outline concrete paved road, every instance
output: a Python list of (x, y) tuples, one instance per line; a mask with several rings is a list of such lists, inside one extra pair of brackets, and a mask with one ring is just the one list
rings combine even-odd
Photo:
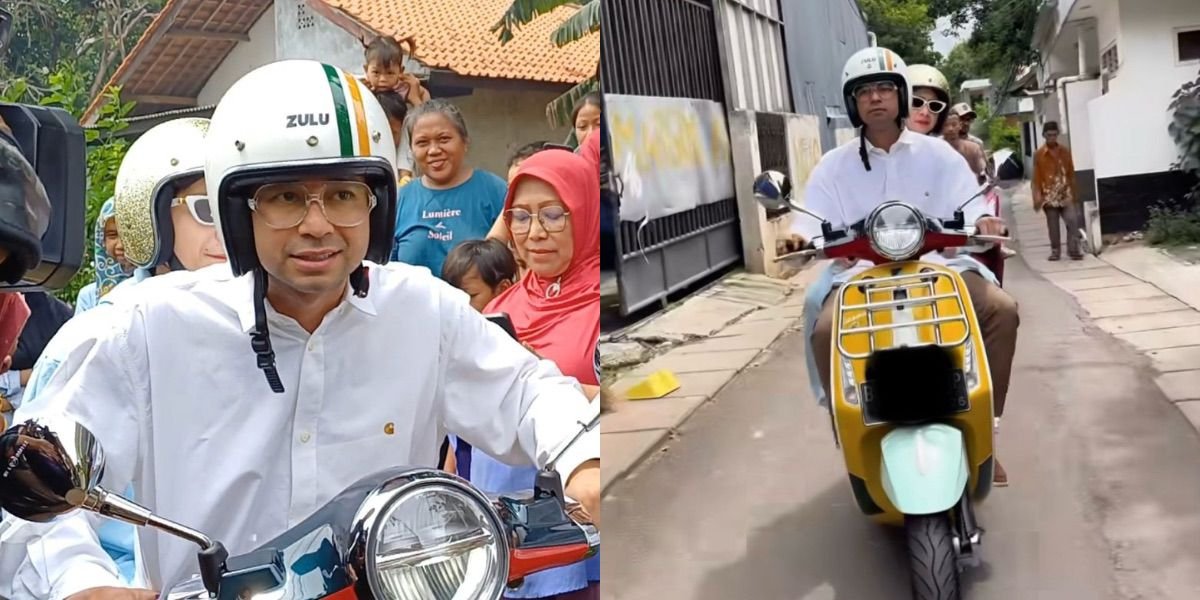
[[(1013, 481), (1009, 488), (995, 490), (977, 513), (985, 529), (984, 566), (965, 575), (966, 599), (1200, 598), (1200, 437), (1153, 384), (1143, 358), (1082, 320), (1070, 298), (1014, 260), (1009, 263), (1008, 288), (1020, 301), (1023, 321), (1009, 411), (998, 439), (999, 454)], [(790, 600), (870, 600), (909, 597), (900, 532), (873, 525), (860, 516), (851, 498), (827, 418), (808, 394), (800, 333), (780, 338), (766, 362), (743, 373), (687, 423), (669, 447), (612, 488), (604, 503), (606, 529), (602, 591), (603, 599)]]

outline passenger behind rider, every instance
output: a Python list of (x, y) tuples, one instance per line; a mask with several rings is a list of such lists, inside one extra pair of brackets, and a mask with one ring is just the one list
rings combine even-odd
[[(904, 121), (910, 114), (911, 90), (904, 61), (888, 49), (871, 47), (854, 54), (844, 66), (843, 95), (851, 122), (860, 129), (860, 137), (825, 154), (808, 179), (805, 197), (806, 207), (829, 220), (836, 230), (864, 219), (874, 208), (889, 200), (903, 199), (933, 218), (952, 219), (955, 209), (978, 191), (978, 185), (960, 155), (943, 142), (905, 128)], [(993, 384), (997, 419), (1004, 412), (1019, 321), (1016, 302), (998, 286), (994, 275), (980, 263), (967, 255), (948, 257), (933, 252), (921, 259), (949, 266), (962, 274), (981, 324)], [(810, 366), (816, 370), (822, 392), (818, 400), (827, 408), (834, 301), (831, 292), (854, 275), (871, 266), (869, 262), (838, 259), (820, 279), (808, 299), (821, 299), (819, 312), (815, 301), (806, 303), (806, 320), (811, 331)], [(997, 235), (1007, 231), (1003, 220), (987, 213), (978, 199), (962, 209), (968, 221), (982, 234)], [(793, 232), (810, 241), (821, 237), (819, 222), (799, 216), (793, 219)], [(1007, 485), (1007, 476), (997, 460), (995, 480), (998, 486)]]
[(986, 159), (981, 146), (973, 141), (962, 136), (961, 131), (961, 118), (957, 115), (951, 114), (947, 118), (941, 131), (943, 139), (951, 145), (955, 150), (961, 154), (976, 177), (977, 181), (981, 184), (985, 183), (988, 179), (986, 172), (987, 166)]
[[(196, 276), (154, 277), (175, 272), (191, 272), (226, 263), (224, 248), (217, 236), (204, 174), (204, 137), (209, 125), (209, 119), (187, 118), (164, 122), (148, 130), (129, 147), (118, 170), (112, 207), (101, 215), (112, 214), (122, 239), (121, 256), (133, 270), (132, 275), (100, 298), (96, 308), (105, 308), (130, 295), (131, 290), (143, 288), (153, 277), (156, 284), (179, 285), (196, 281)], [(105, 310), (94, 310), (67, 323), (47, 346), (35, 365), (22, 403), (32, 405), (55, 370), (65, 360), (64, 351), (105, 323)], [(101, 546), (117, 565), (125, 584), (138, 584), (138, 555), (134, 526), (111, 520), (97, 520), (97, 533)], [(228, 268), (217, 266), (213, 276), (229, 277)], [(16, 577), (24, 582), (35, 581), (22, 574)], [(131, 488), (125, 490), (126, 497), (133, 498)]]
[(929, 65), (918, 64), (908, 66), (908, 78), (913, 87), (913, 94), (910, 113), (906, 123), (908, 129), (917, 133), (937, 136), (939, 135), (948, 115), (947, 111), (950, 99), (949, 83), (939, 70)]

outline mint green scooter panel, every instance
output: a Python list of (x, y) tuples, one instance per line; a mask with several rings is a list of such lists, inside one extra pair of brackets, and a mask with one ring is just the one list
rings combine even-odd
[(949, 425), (937, 423), (910, 427), (900, 427), (887, 434), (882, 440), (882, 485), (889, 499), (900, 513), (914, 515), (924, 515), (941, 513), (953, 507), (964, 493), (969, 477), (968, 463), (962, 431)]

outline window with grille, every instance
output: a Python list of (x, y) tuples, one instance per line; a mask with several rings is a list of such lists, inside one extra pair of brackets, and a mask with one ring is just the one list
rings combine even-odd
[(1176, 31), (1176, 39), (1177, 61), (1181, 63), (1195, 61), (1200, 61), (1200, 26)]
[(1107, 94), (1109, 90), (1109, 82), (1115, 75), (1119, 67), (1119, 56), (1117, 44), (1115, 42), (1103, 52), (1101, 58), (1101, 74), (1102, 94)]

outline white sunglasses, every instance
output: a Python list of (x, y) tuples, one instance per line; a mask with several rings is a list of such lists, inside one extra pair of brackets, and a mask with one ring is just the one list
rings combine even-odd
[(209, 226), (214, 226), (214, 221), (212, 209), (209, 197), (205, 195), (189, 195), (181, 197), (177, 197), (172, 200), (170, 207), (173, 208), (182, 204), (187, 206), (189, 212), (194, 220), (202, 225)]

